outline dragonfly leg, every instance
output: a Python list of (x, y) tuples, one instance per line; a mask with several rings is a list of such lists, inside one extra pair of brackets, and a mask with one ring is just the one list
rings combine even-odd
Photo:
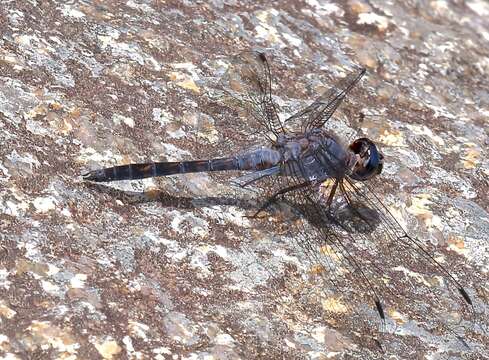
[(326, 203), (328, 210), (331, 210), (331, 205), (337, 188), (339, 183), (338, 181), (335, 181), (328, 197), (328, 199)]
[(279, 196), (283, 195), (291, 191), (297, 190), (306, 187), (310, 185), (311, 183), (310, 181), (306, 181), (306, 182), (290, 186), (280, 190), (273, 194), (252, 216), (245, 216), (253, 219), (258, 217), (258, 215), (271, 205), (271, 204), (275, 202)]

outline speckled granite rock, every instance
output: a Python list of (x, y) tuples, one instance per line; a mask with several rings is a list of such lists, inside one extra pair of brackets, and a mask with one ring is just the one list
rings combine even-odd
[[(64, 2), (60, 1), (3, 1), (0, 5), (0, 354), (5, 359), (50, 358), (79, 359), (154, 358), (158, 359), (345, 358), (435, 359), (482, 358), (489, 352), (488, 321), (489, 284), (488, 201), (489, 151), (489, 4), (483, 0), (451, 1), (317, 1), (246, 2), (240, 0), (186, 1)], [(216, 96), (215, 83), (225, 70), (226, 56), (251, 48), (266, 49), (273, 66), (275, 95), (285, 117), (314, 98), (354, 63), (368, 67), (366, 78), (329, 124), (346, 142), (358, 132), (378, 142), (387, 159), (378, 194), (409, 232), (436, 246), (438, 259), (456, 273), (474, 299), (475, 315), (460, 322), (468, 348), (451, 333), (426, 330), (408, 315), (388, 307), (389, 324), (398, 326), (382, 339), (383, 352), (361, 339), (379, 323), (359, 324), (358, 334), (343, 333), (316, 311), (304, 311), (301, 295), (317, 292), (311, 282), (292, 273), (309, 271), (300, 254), (289, 244), (282, 212), (274, 213), (265, 221), (242, 218), (258, 203), (253, 194), (240, 194), (244, 200), (234, 198), (227, 178), (203, 174), (103, 185), (84, 184), (78, 176), (84, 170), (126, 162), (198, 158), (250, 142), (247, 120)], [(423, 305), (428, 319), (434, 304), (453, 304), (453, 293), (441, 290), (438, 299), (420, 288), (417, 298), (405, 301)], [(405, 279), (436, 286), (440, 280), (406, 272)], [(322, 305), (341, 313), (346, 300)], [(275, 277), (289, 285), (269, 282), (271, 268)], [(445, 317), (457, 320), (458, 312), (447, 312)]]

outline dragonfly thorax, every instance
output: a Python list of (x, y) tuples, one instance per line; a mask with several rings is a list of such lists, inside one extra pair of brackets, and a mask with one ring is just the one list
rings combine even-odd
[(343, 145), (336, 136), (322, 129), (312, 129), (304, 133), (284, 135), (278, 138), (275, 147), (282, 155), (284, 163), (282, 173), (286, 175), (291, 175), (298, 176), (307, 180), (321, 182), (329, 178), (342, 178), (352, 172), (356, 159), (356, 155)]

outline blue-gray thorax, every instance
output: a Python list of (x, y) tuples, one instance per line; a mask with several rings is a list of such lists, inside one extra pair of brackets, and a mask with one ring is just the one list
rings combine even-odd
[(321, 182), (329, 178), (342, 178), (351, 172), (355, 162), (355, 158), (351, 151), (344, 147), (336, 136), (321, 129), (311, 129), (310, 131), (300, 134), (294, 134), (278, 137), (274, 148), (282, 154), (283, 164), (280, 174), (288, 176), (296, 176), (302, 179), (310, 181)]

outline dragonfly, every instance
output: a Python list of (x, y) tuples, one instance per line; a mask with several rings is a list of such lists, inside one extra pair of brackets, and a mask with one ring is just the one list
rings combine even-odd
[[(442, 277), (453, 293), (469, 308), (473, 306), (468, 292), (456, 278), (432, 253), (422, 241), (406, 232), (376, 192), (375, 180), (381, 177), (384, 164), (384, 156), (374, 141), (366, 137), (361, 137), (345, 145), (338, 136), (326, 128), (327, 122), (366, 73), (366, 69), (357, 67), (311, 103), (285, 120), (280, 121), (278, 107), (272, 95), (272, 78), (270, 65), (264, 53), (259, 51), (246, 51), (233, 58), (223, 78), (228, 93), (257, 125), (263, 143), (228, 156), (186, 161), (132, 163), (89, 171), (82, 176), (86, 181), (101, 182), (139, 179), (189, 173), (234, 171), (243, 174), (234, 181), (242, 188), (254, 187), (260, 190), (266, 199), (251, 217), (256, 218), (275, 204), (282, 202), (289, 204), (313, 226), (307, 227), (291, 224), (291, 232), (297, 244), (314, 263), (319, 264), (319, 272), (326, 282), (352, 300), (360, 297), (370, 305), (369, 309), (384, 323), (387, 317), (386, 304), (394, 306), (402, 304), (409, 308), (410, 299), (406, 287), (416, 288), (420, 285), (413, 279), (400, 277), (401, 271), (389, 276), (385, 275), (385, 268), (409, 268), (431, 275), (436, 274)], [(364, 226), (350, 226), (344, 214), (350, 214), (349, 219)], [(376, 215), (374, 219), (365, 209), (373, 209)], [(435, 289), (426, 289), (436, 294)]]

